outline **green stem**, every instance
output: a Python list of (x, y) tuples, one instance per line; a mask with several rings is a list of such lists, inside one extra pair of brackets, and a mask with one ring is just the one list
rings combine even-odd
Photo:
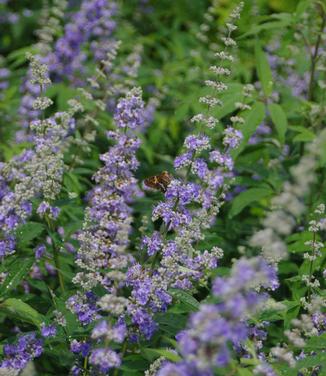
[(61, 265), (59, 255), (59, 253), (55, 245), (55, 240), (53, 236), (52, 235), (52, 231), (54, 231), (54, 227), (52, 222), (51, 219), (46, 216), (45, 218), (48, 225), (49, 231), (50, 229), (49, 234), (51, 238), (52, 242), (52, 246), (53, 256), (54, 261), (56, 270), (57, 271), (58, 279), (59, 284), (63, 294), (64, 292), (65, 294), (65, 288), (63, 276), (61, 272)]
[(65, 293), (65, 288), (63, 276), (61, 272), (61, 266), (59, 257), (59, 253), (54, 244), (53, 247), (53, 254), (55, 265), (57, 271), (59, 283), (60, 287), (62, 291), (62, 293)]
[(316, 239), (316, 232), (313, 232), (313, 243), (312, 248), (313, 246), (312, 258), (310, 261), (309, 271), (308, 288), (308, 295), (307, 299), (310, 304), (311, 294), (311, 284), (313, 269), (314, 261), (316, 250), (316, 245), (315, 247)]
[(158, 254), (158, 252), (154, 255), (151, 265), (151, 270), (153, 270), (158, 259), (159, 252)]
[[(123, 359), (127, 349), (127, 341), (125, 341), (122, 348), (121, 355), (121, 360)], [(119, 372), (119, 368), (116, 368), (114, 371), (113, 376), (118, 376)]]
[(322, 17), (322, 21), (320, 31), (315, 44), (314, 52), (311, 57), (311, 63), (310, 76), (309, 85), (308, 96), (308, 100), (311, 101), (314, 99), (314, 88), (315, 84), (314, 80), (316, 67), (320, 46), (322, 39), (323, 30), (324, 30), (326, 23), (326, 15), (321, 6), (322, 13), (323, 13)]
[(84, 371), (84, 376), (88, 375), (88, 369), (87, 371), (88, 363), (88, 359), (87, 355), (84, 359), (83, 365)]

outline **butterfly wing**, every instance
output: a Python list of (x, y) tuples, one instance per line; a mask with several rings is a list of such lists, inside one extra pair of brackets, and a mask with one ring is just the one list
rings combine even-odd
[(171, 176), (167, 171), (163, 171), (161, 174), (150, 177), (144, 180), (145, 185), (151, 188), (162, 191), (163, 193), (167, 191), (166, 190), (168, 186), (171, 182)]

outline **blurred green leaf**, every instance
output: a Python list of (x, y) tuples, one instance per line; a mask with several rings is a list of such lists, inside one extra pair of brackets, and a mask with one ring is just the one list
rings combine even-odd
[(252, 25), (249, 31), (245, 33), (238, 38), (240, 40), (248, 37), (254, 35), (258, 35), (260, 32), (265, 31), (271, 31), (276, 29), (277, 30), (281, 28), (284, 28), (290, 25), (292, 19), (290, 14), (286, 14), (287, 16), (286, 18), (280, 21), (279, 20), (277, 21), (265, 22), (261, 24), (257, 25)]
[(322, 334), (310, 338), (306, 341), (305, 350), (307, 351), (311, 351), (322, 350), (326, 349), (326, 333), (322, 333)]
[(252, 188), (242, 192), (233, 199), (231, 206), (231, 208), (228, 215), (230, 219), (237, 215), (245, 208), (251, 204), (251, 203), (256, 202), (271, 195), (272, 193), (271, 189), (265, 188)]
[(197, 311), (199, 307), (199, 302), (191, 295), (185, 291), (184, 290), (174, 289), (170, 289), (169, 291), (173, 297), (177, 299), (183, 303), (194, 311)]
[(315, 136), (315, 134), (310, 130), (302, 126), (289, 126), (288, 128), (298, 133), (293, 139), (293, 142), (310, 142), (314, 140)]
[(43, 224), (36, 222), (30, 222), (21, 225), (17, 228), (16, 232), (17, 236), (17, 241), (20, 247), (23, 247), (27, 245), (33, 240), (41, 235), (45, 229), (45, 227)]
[[(321, 366), (324, 370), (326, 367), (326, 354), (325, 352), (321, 352), (318, 354), (308, 355), (301, 359), (297, 361), (296, 368), (296, 370), (299, 370), (303, 368), (308, 368), (317, 366)], [(325, 349), (326, 348), (322, 349), (325, 350)]]
[(20, 258), (15, 259), (13, 263), (11, 263), (6, 271), (8, 274), (4, 281), (1, 285), (0, 290), (0, 297), (8, 293), (18, 285), (25, 277), (29, 272), (32, 266), (35, 261), (34, 257), (29, 258), (25, 258), (18, 257)]
[(258, 40), (255, 46), (255, 50), (256, 68), (258, 77), (262, 86), (263, 91), (266, 97), (268, 97), (272, 94), (273, 86), (273, 79), (272, 74), (267, 57), (265, 53), (262, 49), (260, 44)]
[(162, 356), (168, 360), (175, 362), (181, 361), (181, 357), (174, 352), (173, 352), (166, 349), (160, 349), (146, 348), (142, 348), (141, 352), (147, 357), (151, 358), (149, 359), (157, 358), (161, 356)]
[(261, 102), (256, 102), (252, 107), (252, 109), (243, 114), (243, 119), (244, 117), (245, 123), (241, 127), (241, 131), (243, 135), (243, 138), (238, 148), (231, 150), (231, 154), (234, 159), (241, 153), (246, 146), (250, 138), (255, 132), (257, 128), (263, 121), (265, 117), (265, 105)]
[(274, 124), (278, 134), (280, 142), (283, 143), (285, 142), (285, 135), (288, 127), (288, 123), (286, 115), (283, 109), (279, 104), (272, 103), (268, 105), (268, 109), (270, 113), (273, 123)]
[(238, 375), (241, 376), (252, 376), (252, 371), (248, 369), (244, 368), (238, 368), (237, 371)]
[(6, 313), (9, 318), (21, 320), (21, 321), (33, 324), (39, 328), (41, 324), (44, 320), (43, 316), (39, 313), (36, 310), (26, 303), (19, 299), (13, 298), (9, 298), (0, 304), (0, 311)]

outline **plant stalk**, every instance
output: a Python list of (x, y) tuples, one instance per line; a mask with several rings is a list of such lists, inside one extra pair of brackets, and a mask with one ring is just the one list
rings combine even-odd
[(309, 102), (314, 100), (314, 91), (315, 81), (314, 81), (317, 62), (318, 60), (318, 56), (322, 38), (323, 31), (326, 25), (326, 14), (322, 8), (321, 6), (322, 16), (322, 21), (320, 31), (316, 41), (314, 51), (311, 57), (311, 62), (310, 77), (309, 81), (308, 98)]

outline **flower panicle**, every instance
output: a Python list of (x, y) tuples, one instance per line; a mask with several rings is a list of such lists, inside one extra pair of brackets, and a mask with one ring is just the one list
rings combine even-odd
[[(228, 186), (227, 180), (232, 176), (233, 162), (228, 150), (238, 146), (242, 136), (240, 131), (234, 128), (228, 127), (223, 138), (223, 142), (227, 153), (212, 149), (212, 140), (203, 131), (187, 136), (184, 142), (184, 152), (175, 159), (174, 166), (177, 172), (185, 170), (184, 178), (172, 177), (164, 195), (164, 200), (156, 205), (152, 212), (152, 221), (160, 219), (164, 222), (160, 230), (143, 236), (142, 247), (153, 260), (150, 267), (142, 266), (136, 264), (129, 268), (127, 275), (127, 283), (132, 289), (128, 311), (136, 328), (136, 334), (143, 334), (147, 339), (151, 337), (157, 326), (153, 319), (153, 314), (160, 311), (164, 312), (172, 301), (172, 297), (168, 290), (172, 288), (181, 289), (193, 289), (195, 282), (206, 283), (211, 269), (216, 267), (223, 253), (220, 249), (213, 249), (202, 252), (194, 248), (194, 244), (204, 239), (204, 230), (210, 227), (223, 201), (224, 193)], [(214, 128), (218, 121), (213, 115), (199, 114), (192, 118), (192, 122)], [(227, 85), (221, 81), (206, 80), (206, 85), (217, 93), (227, 90)], [(208, 104), (209, 110), (213, 107), (223, 105), (222, 100), (212, 95), (199, 99), (203, 103)], [(210, 69), (220, 77), (229, 76), (230, 68), (222, 66)], [(244, 123), (239, 116), (233, 118), (233, 123)], [(194, 210), (190, 209), (192, 203), (199, 209)], [(220, 56), (232, 56), (223, 51)], [(167, 240), (167, 232), (174, 235)], [(236, 19), (237, 11), (231, 16)], [(209, 161), (205, 160), (208, 153)], [(246, 87), (246, 93), (250, 90)]]

